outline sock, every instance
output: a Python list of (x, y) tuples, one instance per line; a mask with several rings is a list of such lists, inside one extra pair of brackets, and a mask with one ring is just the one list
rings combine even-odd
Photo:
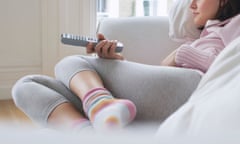
[(73, 132), (84, 132), (89, 131), (89, 132), (93, 130), (92, 124), (91, 123), (88, 119), (82, 118), (83, 119), (76, 120), (76, 121), (72, 123), (72, 126)]
[(104, 88), (95, 88), (90, 91), (84, 96), (83, 100), (83, 104), (84, 110), (86, 114), (89, 118), (95, 128), (100, 129), (105, 128), (109, 129), (110, 128), (119, 128), (123, 127), (132, 121), (136, 115), (136, 108), (134, 104), (129, 100), (123, 99), (116, 99), (112, 96), (110, 92)]

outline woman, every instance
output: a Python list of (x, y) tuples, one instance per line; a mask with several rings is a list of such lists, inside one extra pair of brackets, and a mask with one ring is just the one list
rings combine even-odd
[[(13, 97), (16, 105), (26, 113), (33, 120), (44, 125), (55, 128), (73, 129), (82, 130), (85, 128), (92, 128), (92, 126), (97, 129), (123, 127), (128, 124), (135, 118), (135, 120), (162, 120), (168, 116), (172, 111), (167, 110), (170, 106), (166, 103), (170, 98), (175, 100), (184, 102), (189, 97), (196, 87), (203, 74), (199, 71), (206, 72), (213, 61), (222, 50), (228, 44), (235, 38), (240, 35), (240, 30), (235, 29), (236, 24), (240, 24), (240, 0), (192, 0), (190, 7), (194, 15), (194, 22), (202, 31), (200, 38), (192, 42), (186, 42), (164, 59), (161, 66), (153, 66), (124, 61), (122, 55), (115, 53), (116, 41), (106, 40), (103, 35), (99, 34), (98, 37), (101, 41), (94, 49), (90, 42), (87, 47), (87, 53), (97, 53), (100, 58), (81, 56), (70, 56), (65, 58), (58, 63), (55, 68), (56, 79), (40, 75), (35, 75), (27, 76), (19, 80), (13, 88)], [(164, 106), (164, 110), (160, 111), (166, 117), (159, 117), (158, 105)], [(178, 99), (178, 97), (185, 97), (186, 99)]]

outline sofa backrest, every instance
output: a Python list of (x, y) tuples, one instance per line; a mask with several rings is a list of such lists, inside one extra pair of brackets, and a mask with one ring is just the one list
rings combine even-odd
[(115, 39), (123, 42), (124, 46), (123, 54), (126, 59), (132, 61), (148, 64), (155, 65), (159, 65), (162, 59), (164, 58), (180, 45), (180, 44), (173, 41), (169, 38), (169, 26), (168, 17), (159, 16), (157, 17), (139, 17), (117, 18), (107, 18), (101, 21), (98, 27), (98, 32), (103, 34), (109, 39)]

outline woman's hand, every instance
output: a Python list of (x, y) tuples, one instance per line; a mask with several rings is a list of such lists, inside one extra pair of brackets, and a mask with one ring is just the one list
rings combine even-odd
[(178, 50), (174, 50), (171, 54), (166, 57), (161, 63), (162, 66), (176, 66), (175, 58), (176, 54), (176, 51)]
[(104, 35), (102, 34), (98, 34), (97, 36), (100, 42), (97, 44), (95, 48), (94, 47), (92, 43), (90, 43), (87, 45), (87, 49), (86, 50), (88, 54), (96, 52), (100, 58), (113, 59), (118, 59), (122, 60), (124, 59), (122, 55), (118, 53), (115, 52), (116, 47), (117, 43), (117, 41), (115, 40), (109, 40), (105, 39)]

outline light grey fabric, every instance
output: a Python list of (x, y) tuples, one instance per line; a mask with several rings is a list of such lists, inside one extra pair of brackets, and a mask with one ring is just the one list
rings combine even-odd
[(31, 118), (35, 121), (42, 124), (46, 124), (48, 117), (52, 110), (62, 103), (67, 102), (72, 102), (79, 110), (82, 114), (82, 105), (80, 99), (69, 90), (69, 82), (75, 74), (82, 71), (89, 70), (97, 72), (102, 79), (105, 87), (111, 91), (114, 97), (129, 99), (135, 103), (137, 108), (137, 113), (136, 122), (142, 121), (149, 122), (161, 122), (164, 120), (188, 99), (197, 86), (201, 78), (201, 74), (194, 70), (179, 68), (174, 68), (141, 64), (127, 61), (114, 60), (100, 59), (95, 57), (79, 56), (68, 56), (58, 63), (55, 68), (56, 79), (41, 75), (35, 75), (27, 76), (19, 80), (15, 85), (12, 90), (15, 103), (20, 108)]
[(81, 56), (69, 56), (64, 59), (57, 64), (55, 70), (56, 74), (56, 78), (63, 82), (69, 88), (69, 82), (74, 74), (78, 72), (87, 70), (96, 71), (101, 77), (106, 88), (111, 91), (114, 97), (120, 98), (124, 98), (132, 100), (137, 106), (137, 115), (136, 120), (153, 121), (162, 121), (168, 116), (172, 113), (188, 99), (197, 86), (201, 78), (201, 74), (194, 70), (188, 69), (178, 68), (174, 68), (159, 66), (148, 65), (126, 61), (115, 60), (101, 59), (93, 57)]
[(41, 124), (39, 125), (47, 126), (47, 120), (49, 115), (52, 111), (55, 108), (60, 104), (71, 101), (81, 113), (83, 113), (82, 109), (82, 105), (81, 102), (77, 96), (76, 96), (64, 86), (61, 82), (54, 79), (50, 77), (42, 75), (28, 75), (18, 80), (12, 89), (12, 93), (13, 99), (16, 105), (17, 106), (30, 118), (35, 122)]

